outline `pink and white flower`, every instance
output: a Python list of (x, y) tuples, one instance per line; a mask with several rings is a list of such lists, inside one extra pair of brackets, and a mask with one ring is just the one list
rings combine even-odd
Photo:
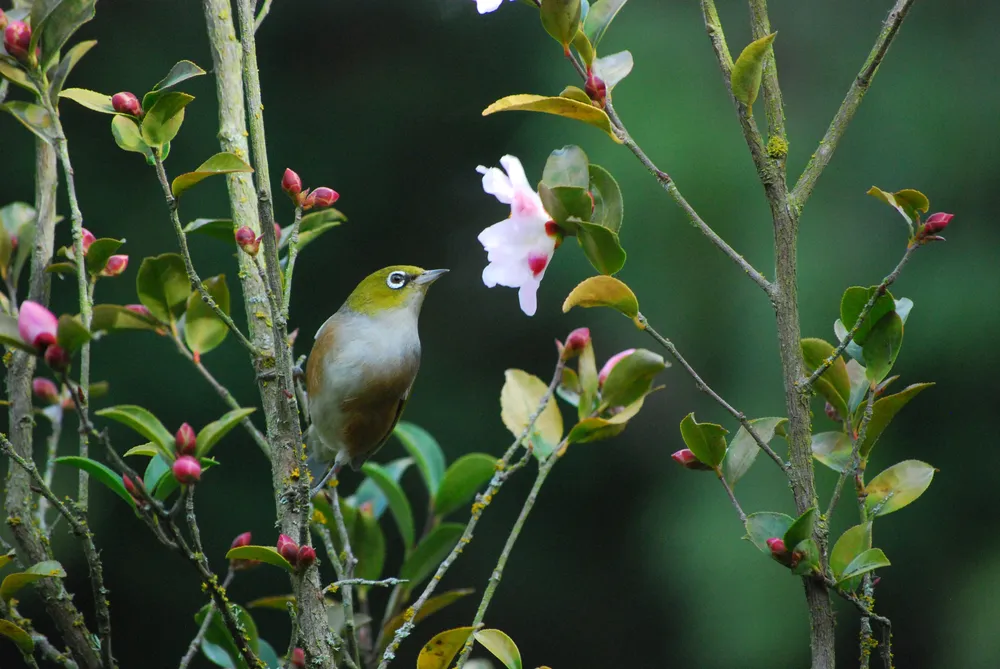
[(20, 336), (23, 341), (36, 348), (43, 349), (55, 343), (58, 321), (55, 315), (43, 306), (35, 302), (27, 300), (22, 303), (18, 316), (18, 327)]
[(489, 262), (481, 277), (488, 288), (500, 285), (519, 288), (519, 301), (522, 311), (530, 317), (535, 313), (537, 306), (537, 290), (557, 246), (558, 229), (545, 209), (538, 194), (529, 184), (520, 161), (514, 156), (506, 155), (499, 160), (504, 169), (477, 166), (477, 172), (483, 175), (482, 183), (485, 192), (494, 195), (500, 202), (511, 205), (510, 217), (485, 229), (478, 237), (488, 255)]
[(503, 2), (503, 0), (476, 0), (478, 13), (481, 14), (490, 13), (498, 9)]

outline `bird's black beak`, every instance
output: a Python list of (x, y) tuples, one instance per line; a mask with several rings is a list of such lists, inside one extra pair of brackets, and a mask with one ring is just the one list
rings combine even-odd
[(424, 273), (414, 279), (414, 283), (418, 285), (427, 285), (432, 283), (450, 270), (446, 269), (434, 269), (425, 271)]

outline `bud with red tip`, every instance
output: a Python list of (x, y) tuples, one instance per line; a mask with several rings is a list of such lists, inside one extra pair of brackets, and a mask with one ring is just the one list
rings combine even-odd
[(339, 198), (339, 193), (328, 187), (319, 187), (310, 192), (302, 205), (302, 209), (307, 209), (328, 207), (335, 203)]
[(316, 560), (316, 553), (313, 547), (305, 545), (300, 547), (297, 552), (296, 563), (301, 570), (304, 570), (311, 566)]
[(694, 470), (709, 470), (713, 469), (699, 460), (690, 449), (685, 448), (673, 453), (670, 457), (676, 462), (687, 469)]
[(940, 212), (929, 215), (918, 231), (916, 237), (922, 244), (931, 241), (946, 241), (939, 235), (949, 224), (954, 215), (947, 213)]
[(582, 352), (590, 342), (591, 338), (589, 328), (584, 327), (573, 330), (568, 336), (565, 345), (561, 351), (561, 358), (565, 361), (577, 356), (581, 354)]
[(634, 353), (637, 350), (634, 348), (629, 348), (615, 355), (608, 359), (601, 369), (598, 375), (598, 379), (599, 385), (603, 385), (613, 368), (623, 359)]
[(298, 174), (290, 169), (286, 169), (282, 177), (281, 186), (283, 190), (294, 202), (298, 203), (298, 196), (302, 191), (302, 181)]
[(188, 455), (182, 455), (173, 462), (172, 471), (175, 478), (179, 483), (188, 485), (199, 481), (201, 474), (201, 466), (199, 462), (195, 457)]
[(89, 250), (90, 246), (96, 241), (95, 235), (86, 228), (81, 228), (82, 238), (82, 246), (84, 255), (86, 255)]
[[(234, 559), (229, 563), (232, 570), (245, 570), (261, 564), (259, 560)], [(238, 535), (233, 541), (230, 549), (251, 545), (252, 536), (250, 532), (245, 532)]]
[(110, 256), (105, 266), (100, 273), (101, 276), (106, 277), (110, 277), (117, 276), (123, 273), (127, 268), (129, 259), (128, 255), (122, 254), (119, 254)]
[(280, 242), (282, 234), (282, 228), (278, 223), (274, 223), (274, 228), (275, 238), (277, 242)]
[(588, 73), (584, 88), (585, 92), (596, 105), (603, 109), (606, 103), (607, 89), (605, 82), (591, 70)]
[(306, 666), (304, 651), (301, 647), (295, 647), (292, 652), (290, 658), (291, 665), (299, 669), (304, 669)]
[(18, 330), (23, 341), (36, 348), (44, 349), (55, 342), (58, 321), (54, 314), (43, 306), (27, 299), (22, 304), (18, 316)]
[(69, 368), (71, 360), (69, 353), (61, 347), (53, 344), (48, 346), (45, 350), (44, 359), (47, 364), (53, 371), (62, 372)]
[(245, 532), (236, 536), (232, 543), (230, 549), (234, 548), (251, 545), (252, 537), (251, 532)]
[(842, 420), (842, 419), (837, 410), (830, 402), (826, 402), (825, 405), (824, 410), (827, 416), (832, 420), (838, 422)]
[(261, 240), (255, 234), (251, 228), (247, 226), (241, 226), (235, 233), (235, 240), (239, 247), (246, 253), (251, 256), (256, 256), (259, 250)]
[(777, 559), (785, 557), (788, 553), (786, 545), (782, 538), (777, 537), (773, 537), (766, 540), (766, 544), (770, 550), (773, 557)]
[(143, 112), (141, 105), (137, 97), (132, 92), (118, 92), (112, 96), (112, 105), (115, 111), (119, 113), (128, 114), (139, 118)]
[(32, 390), (34, 395), (40, 400), (49, 404), (56, 404), (60, 402), (59, 390), (55, 383), (49, 379), (41, 377), (36, 377), (32, 382)]
[(20, 61), (24, 62), (27, 59), (30, 46), (32, 32), (30, 27), (25, 23), (21, 21), (10, 21), (4, 29), (3, 41), (4, 47), (8, 54)]
[(137, 505), (144, 505), (145, 501), (140, 493), (140, 491), (144, 486), (141, 476), (136, 476), (136, 480), (134, 482), (127, 474), (123, 474), (122, 479), (124, 486)]
[(196, 435), (193, 429), (189, 424), (185, 422), (180, 426), (175, 435), (175, 445), (177, 453), (183, 455), (194, 455), (196, 448)]
[(283, 556), (288, 562), (294, 566), (297, 562), (299, 550), (299, 546), (288, 536), (280, 533), (276, 546), (277, 552)]
[(152, 314), (149, 309), (145, 305), (139, 304), (130, 304), (125, 306), (125, 308), (132, 312), (137, 314), (148, 318), (152, 318)]

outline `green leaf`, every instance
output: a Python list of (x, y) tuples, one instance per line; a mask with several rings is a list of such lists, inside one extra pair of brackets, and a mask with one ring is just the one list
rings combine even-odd
[(628, 317), (634, 319), (638, 316), (639, 310), (637, 299), (632, 291), (625, 283), (614, 277), (603, 275), (588, 278), (576, 286), (565, 299), (562, 308), (564, 313), (577, 306), (585, 308), (598, 307), (609, 307), (617, 310)]
[(414, 550), (404, 561), (400, 571), (400, 578), (408, 581), (406, 588), (411, 591), (420, 583), (432, 575), (436, 570), (441, 562), (447, 557), (458, 542), (463, 533), (465, 528), (464, 524), (454, 523), (442, 523), (436, 527), (425, 537), (419, 542)]
[(148, 308), (155, 317), (165, 322), (174, 322), (177, 308), (185, 304), (192, 291), (191, 286), (182, 257), (177, 254), (169, 253), (158, 256), (144, 258), (138, 272), (136, 282), (136, 288), (140, 302)]
[[(843, 295), (840, 310), (842, 324), (848, 331), (853, 328), (865, 306), (877, 290), (877, 285), (867, 288), (855, 286), (847, 289)], [(891, 294), (887, 292), (877, 299), (873, 307), (857, 331), (853, 339), (860, 347), (864, 345), (871, 330), (886, 314), (895, 311), (895, 302)]]
[(418, 656), (416, 665), (416, 669), (448, 669), (452, 661), (475, 631), (476, 627), (461, 627), (442, 632), (434, 636), (421, 650)]
[(78, 317), (65, 314), (59, 317), (58, 322), (56, 337), (57, 344), (68, 352), (73, 353), (92, 339), (91, 334), (79, 319)]
[[(845, 361), (842, 356), (838, 356), (832, 365), (816, 380), (815, 388), (838, 412), (842, 418), (848, 417), (850, 413), (848, 407), (851, 390), (851, 384)], [(801, 347), (807, 372), (811, 374), (815, 370), (828, 358), (832, 355), (835, 350), (833, 346), (824, 340), (815, 338), (801, 339)]]
[(798, 554), (798, 561), (792, 569), (792, 572), (797, 575), (804, 576), (821, 571), (820, 560), (820, 554), (818, 546), (813, 539), (809, 538), (804, 540), (796, 545), (793, 552)]
[(594, 200), (594, 206), (591, 218), (592, 222), (600, 225), (616, 233), (620, 230), (623, 216), (623, 201), (620, 189), (616, 181), (608, 171), (597, 165), (589, 164), (590, 191)]
[(34, 642), (31, 636), (27, 632), (10, 621), (4, 620), (0, 620), (0, 635), (11, 639), (18, 647), (22, 654), (27, 655), (31, 655), (34, 650)]
[(882, 516), (907, 506), (921, 496), (930, 485), (936, 469), (927, 463), (915, 460), (906, 460), (890, 467), (879, 474), (865, 486), (865, 508), (868, 515)]
[(842, 472), (850, 465), (853, 447), (852, 440), (846, 433), (838, 431), (832, 431), (812, 435), (811, 449), (814, 458), (824, 465), (837, 472)]
[[(347, 221), (347, 217), (337, 209), (327, 208), (304, 216), (300, 221), (299, 228), (298, 246), (299, 252), (327, 231)], [(288, 236), (283, 235), (282, 241), (286, 246), (290, 239), (291, 226), (284, 230), (288, 230)]]
[(897, 413), (917, 395), (925, 389), (931, 387), (934, 383), (921, 383), (911, 385), (898, 393), (874, 401), (872, 417), (868, 425), (864, 441), (860, 448), (861, 455), (867, 458), (878, 439)]
[(34, 94), (37, 90), (24, 70), (6, 60), (0, 59), (0, 76), (14, 84)]
[(159, 456), (159, 451), (155, 445), (150, 442), (145, 444), (141, 444), (133, 447), (124, 453), (124, 457), (136, 455), (141, 455), (151, 457)]
[(901, 347), (903, 336), (903, 322), (897, 313), (891, 312), (882, 317), (871, 330), (863, 346), (864, 355), (866, 362), (866, 376), (874, 384), (881, 383), (889, 373), (897, 357)]
[(128, 503), (130, 507), (135, 508), (134, 500), (125, 488), (122, 477), (104, 464), (88, 458), (75, 456), (62, 456), (53, 461), (58, 464), (66, 464), (85, 471)]
[(116, 144), (122, 149), (126, 151), (139, 153), (150, 159), (152, 158), (152, 152), (147, 143), (143, 139), (138, 125), (132, 118), (122, 115), (117, 115), (112, 119), (111, 126), (111, 131)]
[(604, 274), (609, 275), (617, 273), (624, 266), (626, 259), (626, 254), (620, 244), (617, 233), (596, 223), (581, 222), (577, 237), (579, 243), (585, 254), (595, 269)]
[(63, 86), (71, 71), (87, 52), (97, 44), (97, 40), (90, 40), (77, 43), (68, 50), (54, 70), (50, 77), (49, 94), (52, 99), (58, 98)]
[(606, 378), (602, 390), (602, 405), (609, 408), (630, 405), (647, 394), (650, 390), (654, 377), (669, 365), (660, 355), (644, 349), (637, 349), (632, 353), (618, 361)]
[(230, 549), (226, 554), (226, 558), (230, 560), (254, 560), (282, 568), (289, 572), (295, 571), (292, 566), (274, 547), (268, 546), (247, 545)]
[(590, 106), (592, 102), (588, 95), (581, 89), (575, 86), (566, 86), (558, 96), (561, 97), (577, 101)]
[(727, 447), (725, 436), (729, 432), (717, 424), (705, 423), (696, 423), (693, 411), (683, 419), (680, 424), (681, 435), (686, 445), (699, 461), (713, 468), (717, 467), (723, 462)]
[[(596, 54), (593, 46), (590, 42), (586, 35), (582, 30), (578, 30), (574, 36), (572, 42), (578, 53), (585, 67), (590, 68), (594, 61)], [(585, 6), (581, 4), (581, 7)]]
[(22, 588), (34, 582), (46, 577), (63, 578), (67, 575), (59, 562), (50, 560), (36, 563), (22, 572), (8, 574), (0, 584), (0, 599), (7, 602)]
[(631, 73), (634, 66), (634, 60), (632, 55), (627, 49), (598, 59), (593, 63), (593, 73), (604, 82), (607, 89), (609, 91)]
[(13, 252), (13, 245), (10, 237), (5, 228), (0, 225), (0, 277), (7, 279), (10, 262)]
[[(381, 518), (388, 506), (388, 501), (385, 495), (370, 477), (366, 477), (354, 492), (348, 499), (349, 505), (358, 508), (366, 504), (371, 506), (373, 514), (376, 519)], [(413, 458), (408, 457), (397, 459), (383, 465), (383, 469), (388, 473), (392, 480), (398, 483), (406, 469), (414, 462)]]
[(47, 70), (72, 35), (85, 23), (93, 19), (95, 12), (95, 0), (61, 0), (46, 17), (42, 24), (33, 23), (33, 30), (41, 33), (37, 39), (42, 51), (42, 56), (40, 65), (43, 70)]
[(641, 410), (645, 398), (641, 398), (609, 417), (591, 417), (582, 419), (572, 427), (567, 438), (567, 443), (586, 443), (610, 438), (618, 435), (624, 430), (628, 422)]
[[(248, 668), (220, 613), (216, 611), (212, 618), (201, 644), (201, 650), (211, 661), (216, 662), (223, 659), (221, 654), (228, 656), (229, 661), (226, 666), (242, 669)], [(244, 608), (236, 604), (229, 604), (237, 620), (238, 627), (244, 632), (249, 642), (250, 649), (257, 655), (260, 650), (260, 644), (258, 631), (254, 620)], [(202, 607), (194, 617), (196, 624), (200, 627), (211, 608), (210, 604)]]
[[(745, 475), (752, 465), (760, 451), (760, 447), (748, 431), (741, 426), (727, 448), (723, 464), (724, 479), (733, 487)], [(773, 417), (769, 418), (758, 418), (749, 422), (765, 444), (769, 444), (776, 432), (787, 422), (786, 418)]]
[(210, 423), (200, 430), (196, 439), (196, 457), (205, 457), (222, 438), (245, 418), (252, 414), (256, 409), (251, 407), (231, 410), (218, 419)]
[[(200, 292), (192, 291), (188, 298), (184, 326), (184, 335), (187, 346), (196, 354), (205, 354), (219, 346), (225, 339), (229, 331), (228, 327), (202, 297)], [(221, 310), (228, 315), (230, 310), (230, 293), (223, 274), (205, 280), (204, 284), (207, 291)]]
[(87, 272), (93, 276), (99, 275), (106, 265), (110, 257), (116, 253), (125, 241), (109, 238), (102, 238), (94, 241), (91, 245), (85, 256), (85, 263)]
[(445, 458), (440, 446), (431, 434), (424, 429), (412, 423), (405, 421), (399, 421), (392, 432), (400, 441), (409, 454), (414, 460), (422, 476), (431, 497), (435, 496), (438, 490), (445, 471)]
[(120, 305), (102, 304), (94, 307), (92, 317), (91, 328), (93, 332), (134, 329), (155, 331), (161, 326), (154, 320)]
[(751, 106), (756, 99), (761, 83), (764, 60), (777, 33), (773, 33), (750, 43), (741, 53), (733, 65), (731, 76), (731, 86), (734, 97), (747, 106)]
[(71, 100), (89, 109), (99, 112), (109, 114), (117, 114), (113, 106), (111, 96), (87, 89), (79, 88), (71, 88), (63, 90), (59, 93), (59, 97)]
[[(154, 497), (160, 501), (164, 501), (170, 497), (172, 493), (179, 489), (180, 484), (172, 474), (173, 473), (159, 454), (154, 460), (159, 460), (167, 469), (162, 473), (157, 481), (155, 489)], [(199, 458), (203, 475), (211, 467), (220, 463), (212, 458)], [(151, 477), (144, 476), (144, 481)]]
[(490, 455), (482, 453), (470, 453), (462, 456), (449, 466), (443, 477), (440, 487), (434, 499), (434, 513), (439, 517), (444, 517), (456, 510), (468, 502), (484, 484), (490, 480), (496, 471), (497, 459)]
[(873, 185), (866, 193), (884, 202), (898, 211), (906, 221), (912, 234), (914, 225), (920, 222), (920, 213), (926, 213), (929, 209), (929, 199), (919, 191), (911, 189), (906, 189), (893, 193), (879, 189)]
[(353, 550), (358, 562), (355, 572), (356, 577), (365, 579), (374, 580), (381, 578), (386, 555), (385, 539), (378, 520), (372, 513), (359, 509), (353, 531), (350, 536)]
[(540, 15), (542, 24), (547, 33), (567, 50), (579, 28), (581, 19), (581, 0), (541, 0)]
[(283, 611), (287, 610), (287, 603), (296, 604), (296, 599), (294, 595), (289, 594), (287, 595), (278, 595), (262, 597), (251, 601), (246, 604), (246, 608), (250, 609), (255, 608), (262, 608)]
[(575, 407), (579, 406), (582, 389), (577, 373), (573, 369), (564, 367), (562, 373), (560, 382), (556, 389), (556, 394), (565, 401)]
[(165, 499), (176, 486), (171, 486), (166, 483), (169, 481), (175, 481), (172, 475), (170, 461), (164, 458), (159, 451), (148, 463), (146, 469), (142, 477), (148, 492), (157, 499), (161, 500)]
[[(429, 598), (416, 614), (411, 618), (414, 624), (418, 623), (432, 614), (473, 593), (474, 589), (456, 589)], [(396, 632), (406, 621), (406, 611), (393, 617), (385, 626), (382, 633), (383, 642), (382, 647), (378, 649), (378, 655), (381, 655), (385, 648)]]
[(487, 649), (509, 669), (522, 669), (522, 661), (518, 648), (512, 639), (505, 633), (497, 629), (483, 629), (475, 632), (475, 639)]
[[(505, 373), (505, 382), (501, 392), (501, 420), (515, 438), (520, 438), (529, 423), (529, 418), (534, 414), (547, 390), (547, 384), (537, 377), (518, 369), (508, 369)], [(527, 439), (537, 448), (550, 450), (562, 441), (563, 427), (562, 417), (554, 397), (550, 397), (544, 409), (535, 422)]]
[(493, 103), (482, 112), (483, 116), (503, 111), (530, 111), (550, 114), (578, 120), (603, 130), (617, 143), (622, 143), (613, 130), (609, 117), (604, 111), (593, 106), (579, 101), (563, 97), (556, 97), (527, 94), (516, 94), (501, 99)]
[(830, 554), (829, 563), (835, 579), (840, 581), (845, 571), (852, 561), (868, 549), (871, 544), (871, 523), (868, 522), (848, 528), (836, 542)]
[(890, 566), (890, 562), (881, 549), (873, 548), (865, 551), (859, 555), (847, 566), (838, 582), (839, 583), (872, 571), (878, 568)]
[(263, 638), (258, 638), (258, 644), (259, 648), (257, 654), (260, 659), (264, 662), (268, 669), (282, 669), (282, 662), (272, 645)]
[(403, 541), (404, 549), (409, 550), (415, 543), (415, 534), (413, 513), (409, 502), (401, 487), (390, 471), (375, 462), (366, 462), (362, 467), (362, 471), (372, 480), (386, 498), (388, 506), (399, 529)]
[(547, 160), (543, 172), (542, 182), (550, 188), (561, 187), (567, 187), (578, 188), (586, 190), (589, 185), (589, 161), (586, 154), (578, 145), (568, 145), (559, 149), (552, 151)]
[(193, 233), (214, 238), (224, 242), (234, 243), (234, 231), (232, 219), (222, 219), (200, 218), (191, 222), (184, 228), (184, 232), (189, 235)]
[(0, 569), (2, 569), (8, 564), (12, 562), (16, 557), (13, 550), (5, 554), (0, 555)]
[(766, 543), (767, 539), (783, 537), (796, 520), (785, 514), (776, 512), (759, 512), (748, 515), (746, 526), (747, 534), (744, 538), (748, 539), (760, 550), (770, 556), (771, 551)]
[(593, 207), (591, 198), (585, 188), (561, 186), (551, 188), (543, 183), (539, 183), (538, 192), (545, 210), (566, 234), (578, 234), (580, 222), (590, 219)]
[(100, 410), (94, 413), (98, 416), (111, 419), (123, 424), (135, 431), (157, 446), (160, 452), (168, 462), (172, 462), (174, 457), (175, 438), (152, 413), (141, 407), (134, 405), (119, 405)]
[(584, 22), (583, 30), (595, 48), (599, 45), (608, 27), (617, 14), (624, 5), (627, 0), (599, 0), (591, 6)]
[(18, 121), (38, 137), (52, 146), (57, 136), (56, 128), (48, 112), (41, 106), (31, 103), (20, 101), (12, 101), (0, 106), (0, 108), (9, 113)]
[(788, 529), (783, 536), (786, 547), (795, 547), (812, 536), (815, 520), (817, 513), (816, 507), (812, 507), (799, 516)]
[(35, 352), (34, 348), (20, 338), (17, 319), (7, 314), (0, 313), (0, 343), (16, 348), (30, 352)]
[(171, 190), (175, 198), (179, 198), (184, 192), (208, 177), (216, 175), (236, 173), (250, 173), (254, 170), (234, 153), (223, 152), (214, 155), (199, 166), (195, 171), (179, 175), (172, 181)]
[(578, 406), (578, 418), (582, 420), (588, 417), (596, 410), (598, 402), (599, 379), (594, 350), (592, 340), (588, 340), (577, 362), (577, 372), (580, 385), (580, 392)]
[(152, 90), (145, 95), (142, 100), (142, 108), (146, 110), (150, 109), (163, 95), (163, 91), (191, 78), (207, 74), (204, 70), (192, 62), (187, 60), (183, 60), (176, 63), (171, 69), (166, 76), (155, 85)]
[(141, 130), (144, 141), (151, 146), (161, 146), (175, 137), (179, 130), (184, 118), (184, 108), (195, 98), (184, 93), (176, 92), (167, 92), (160, 97), (151, 108), (147, 109), (141, 123)]

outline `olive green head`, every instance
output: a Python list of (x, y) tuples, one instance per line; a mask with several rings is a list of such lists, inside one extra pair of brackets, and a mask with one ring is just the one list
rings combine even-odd
[(352, 311), (371, 315), (382, 311), (406, 308), (419, 311), (428, 288), (437, 279), (449, 270), (445, 269), (426, 270), (412, 265), (393, 265), (374, 272), (361, 281), (348, 298), (346, 304)]

